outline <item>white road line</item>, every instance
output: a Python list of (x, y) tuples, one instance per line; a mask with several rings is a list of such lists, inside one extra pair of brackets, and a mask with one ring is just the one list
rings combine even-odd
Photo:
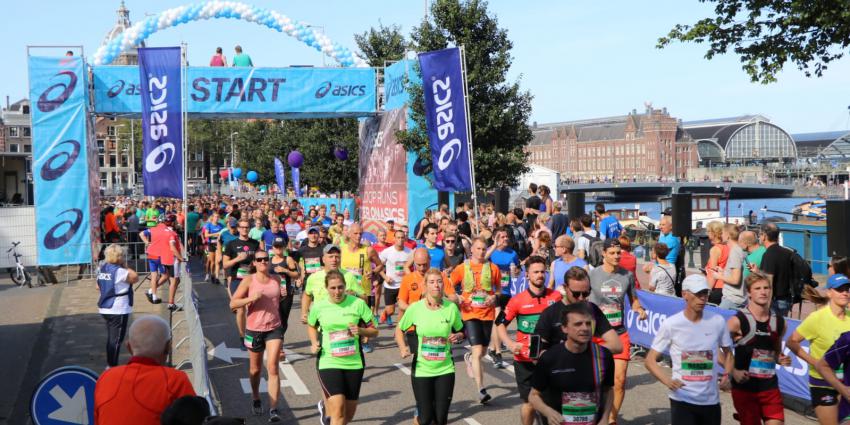
[(411, 376), (411, 370), (402, 364), (400, 363), (394, 363), (394, 367), (395, 366), (403, 373), (409, 376), (410, 374)]
[(464, 418), (464, 420), (467, 424), (472, 425), (481, 425), (479, 422), (474, 419), (470, 418)]
[[(291, 388), (295, 395), (308, 395), (311, 393), (304, 383), (290, 364), (280, 363), (279, 368), (281, 380), (280, 379), (281, 390), (287, 387)], [(248, 378), (241, 378), (240, 383), (243, 393), (250, 394), (251, 392), (250, 382)], [(259, 388), (259, 393), (268, 393), (268, 386), (266, 378), (261, 378)]]

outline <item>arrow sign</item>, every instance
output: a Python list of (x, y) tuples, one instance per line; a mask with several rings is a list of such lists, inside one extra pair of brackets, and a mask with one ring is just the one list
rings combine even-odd
[[(232, 359), (245, 359), (249, 358), (249, 351), (243, 351), (238, 348), (228, 348), (225, 343), (221, 342), (215, 347), (209, 350), (208, 349), (208, 354), (213, 357), (217, 358), (228, 363), (234, 363)], [(308, 357), (288, 349), (283, 349), (286, 356), (287, 362), (291, 362), (305, 359)]]
[(81, 385), (77, 390), (72, 397), (69, 397), (59, 385), (55, 385), (48, 393), (59, 403), (60, 407), (48, 415), (48, 418), (60, 421), (83, 425), (88, 425), (89, 421), (87, 409), (85, 388)]
[(98, 375), (90, 370), (76, 366), (70, 366), (57, 369), (45, 376), (38, 385), (33, 393), (30, 405), (30, 412), (32, 420), (35, 425), (71, 424), (86, 425), (93, 423), (94, 409), (94, 391)]

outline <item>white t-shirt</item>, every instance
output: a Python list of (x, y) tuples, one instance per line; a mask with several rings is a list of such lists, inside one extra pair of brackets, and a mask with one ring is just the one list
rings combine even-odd
[(381, 251), (379, 257), (386, 267), (386, 274), (392, 282), (392, 284), (385, 282), (383, 283), (383, 287), (389, 289), (399, 289), (404, 273), (404, 266), (410, 257), (413, 251), (406, 247), (400, 252), (394, 245)]
[(700, 321), (695, 323), (687, 319), (682, 312), (669, 317), (661, 325), (653, 341), (651, 348), (659, 352), (669, 351), (673, 364), (672, 378), (686, 384), (680, 390), (667, 392), (670, 398), (677, 401), (698, 405), (714, 405), (719, 403), (716, 366), (719, 347), (732, 347), (732, 341), (724, 318), (720, 315), (705, 311)]
[(578, 255), (580, 251), (584, 250), (585, 254), (585, 260), (587, 257), (590, 245), (590, 240), (582, 235), (586, 234), (590, 237), (598, 237), (598, 231), (590, 229), (581, 233), (583, 234), (578, 236), (575, 239), (576, 246), (574, 250), (574, 255)]
[(675, 296), (674, 284), (676, 277), (676, 272), (675, 267), (671, 264), (655, 264), (651, 271), (650, 278), (650, 286), (655, 288), (654, 293), (664, 295)]
[[(101, 314), (115, 315), (132, 314), (132, 308), (129, 304), (129, 296), (116, 296), (111, 308), (98, 308), (98, 313)], [(131, 286), (126, 280), (128, 276), (128, 271), (124, 268), (118, 268), (116, 271), (116, 282), (114, 283), (115, 293), (118, 294), (125, 293), (132, 290)]]

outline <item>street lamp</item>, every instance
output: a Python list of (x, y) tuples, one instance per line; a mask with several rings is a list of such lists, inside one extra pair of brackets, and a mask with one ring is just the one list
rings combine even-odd
[(728, 225), (729, 221), (729, 202), (732, 182), (729, 180), (724, 180), (724, 191), (726, 198), (726, 208), (725, 221)]
[(230, 134), (231, 148), (231, 163), (230, 167), (233, 168), (234, 166), (235, 157), (234, 150), (234, 136), (240, 134), (237, 132), (233, 132)]

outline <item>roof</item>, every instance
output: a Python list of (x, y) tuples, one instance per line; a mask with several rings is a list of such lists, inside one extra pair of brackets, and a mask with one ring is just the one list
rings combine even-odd
[(770, 119), (762, 115), (756, 114), (748, 114), (739, 116), (719, 118), (704, 119), (702, 120), (687, 121), (682, 123), (682, 127), (686, 129), (691, 127), (714, 126), (742, 123), (748, 123), (757, 121), (770, 122)]
[(850, 135), (850, 130), (846, 130), (840, 131), (819, 132), (795, 134), (791, 135), (796, 144), (808, 147), (822, 148), (828, 146), (840, 138)]
[(769, 119), (761, 115), (743, 115), (741, 116), (711, 119), (683, 122), (681, 126), (695, 141), (706, 140), (711, 140), (717, 143), (721, 148), (725, 149), (729, 140), (738, 130), (755, 122), (761, 122), (770, 123)]
[(533, 131), (533, 138), (529, 145), (532, 146), (551, 145), (554, 133), (554, 131), (550, 129), (546, 129), (540, 130)]

